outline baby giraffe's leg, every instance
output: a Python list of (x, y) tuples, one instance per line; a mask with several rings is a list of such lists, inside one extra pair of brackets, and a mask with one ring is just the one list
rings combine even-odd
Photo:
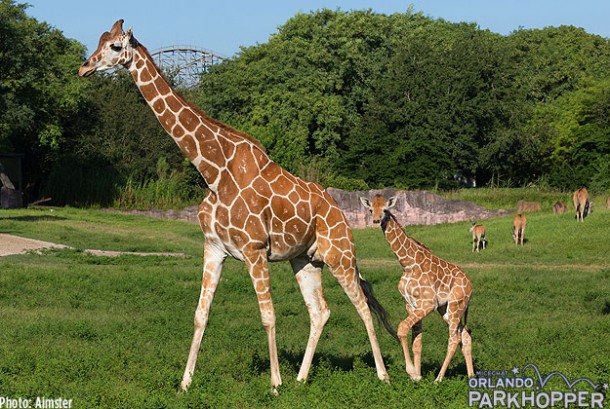
[(413, 358), (415, 370), (416, 375), (421, 379), (421, 356), (423, 344), (422, 343), (422, 320), (412, 326), (412, 344)]
[[(407, 309), (409, 316), (399, 324), (397, 334), (402, 345), (406, 364), (406, 371), (414, 381), (419, 381), (421, 378), (420, 369), (419, 371), (411, 359), (407, 338), (409, 331), (417, 324), (421, 322), (425, 316), (429, 314), (434, 308), (433, 302), (420, 302), (418, 308), (413, 308), (407, 304)], [(419, 354), (421, 354), (421, 345), (419, 346)], [(416, 345), (414, 338), (414, 349)], [(417, 358), (420, 360), (421, 355)]]
[(463, 300), (453, 300), (448, 302), (446, 312), (443, 316), (443, 318), (449, 327), (449, 336), (447, 353), (441, 369), (435, 381), (435, 382), (439, 382), (443, 379), (444, 375), (455, 352), (462, 339), (463, 328), (461, 325), (461, 318), (465, 310), (466, 304)]

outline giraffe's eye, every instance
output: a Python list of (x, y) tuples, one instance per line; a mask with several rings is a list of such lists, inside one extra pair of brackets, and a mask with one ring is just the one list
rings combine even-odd
[(113, 43), (115, 44), (111, 44), (110, 47), (113, 51), (118, 52), (120, 52), (122, 49), (122, 45), (119, 43)]

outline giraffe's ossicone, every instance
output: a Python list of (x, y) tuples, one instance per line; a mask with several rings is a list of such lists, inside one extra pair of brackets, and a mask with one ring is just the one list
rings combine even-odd
[[(217, 287), (225, 258), (231, 256), (246, 263), (257, 297), (263, 325), (267, 333), (271, 366), (271, 381), (274, 391), (281, 384), (275, 335), (275, 317), (270, 290), (268, 261), (290, 260), (309, 313), (311, 322), (309, 339), (297, 380), (304, 381), (307, 377), (317, 343), (330, 313), (321, 288), (321, 269), (326, 264), (356, 308), (365, 325), (374, 355), (378, 378), (389, 381), (378, 343), (370, 311), (377, 313), (384, 319), (385, 313), (376, 301), (368, 285), (357, 272), (352, 233), (343, 213), (327, 192), (320, 186), (295, 177), (270, 159), (262, 145), (252, 137), (208, 116), (173, 90), (161, 73), (146, 48), (135, 39), (131, 29), (124, 33), (122, 26), (123, 20), (118, 20), (109, 31), (102, 34), (97, 49), (80, 67), (79, 75), (86, 77), (97, 71), (122, 66), (130, 71), (142, 95), (164, 128), (203, 177), (208, 187), (208, 193), (199, 208), (199, 220), (205, 236), (202, 286), (195, 316), (195, 331), (181, 386), (185, 391), (191, 383), (196, 361), (215, 291)], [(391, 328), (385, 319), (386, 328)]]

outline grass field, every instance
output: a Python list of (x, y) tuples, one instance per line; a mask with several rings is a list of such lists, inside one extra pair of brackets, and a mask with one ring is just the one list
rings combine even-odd
[[(440, 385), (433, 382), (445, 356), (448, 331), (438, 313), (424, 320), (423, 380), (416, 385), (406, 376), (401, 348), (391, 336), (379, 329), (378, 335), (391, 380), (390, 386), (377, 380), (368, 340), (358, 315), (328, 270), (324, 274), (324, 289), (332, 313), (320, 341), (307, 384), (297, 384), (296, 378), (309, 332), (308, 314), (288, 263), (271, 265), (273, 294), (277, 318), (278, 346), (283, 383), (277, 398), (270, 393), (267, 345), (251, 283), (243, 265), (229, 259), (216, 295), (191, 388), (187, 394), (177, 394), (192, 335), (193, 315), (200, 288), (202, 236), (197, 225), (89, 210), (57, 209), (0, 211), (0, 232), (65, 244), (78, 249), (93, 249), (186, 253), (188, 257), (95, 257), (73, 249), (0, 258), (0, 396), (14, 399), (43, 397), (73, 399), (73, 408), (172, 408), (275, 407), (279, 408), (346, 407), (466, 408), (469, 391), (462, 354), (456, 353), (445, 379)], [(571, 378), (585, 377), (601, 383), (610, 382), (610, 211), (598, 206), (582, 225), (575, 221), (572, 212), (556, 217), (548, 211), (529, 214), (525, 246), (516, 248), (511, 239), (511, 217), (487, 220), (489, 248), (479, 254), (472, 254), (467, 222), (435, 226), (409, 226), (406, 230), (439, 256), (463, 266), (473, 281), (474, 289), (468, 324), (472, 331), (475, 370), (504, 370), (534, 362), (543, 374), (559, 371)], [(396, 286), (402, 272), (378, 229), (355, 230), (357, 250), (362, 274), (373, 284), (376, 295), (389, 312), (394, 325), (407, 316)]]

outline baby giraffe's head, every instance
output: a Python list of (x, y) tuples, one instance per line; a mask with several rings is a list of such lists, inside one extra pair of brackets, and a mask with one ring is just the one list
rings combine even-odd
[(383, 217), (385, 212), (389, 212), (389, 209), (393, 208), (397, 202), (396, 197), (391, 197), (386, 201), (382, 194), (376, 194), (374, 197), (372, 202), (368, 199), (360, 196), (360, 200), (364, 207), (368, 209), (372, 215), (373, 223), (376, 225), (380, 223)]

